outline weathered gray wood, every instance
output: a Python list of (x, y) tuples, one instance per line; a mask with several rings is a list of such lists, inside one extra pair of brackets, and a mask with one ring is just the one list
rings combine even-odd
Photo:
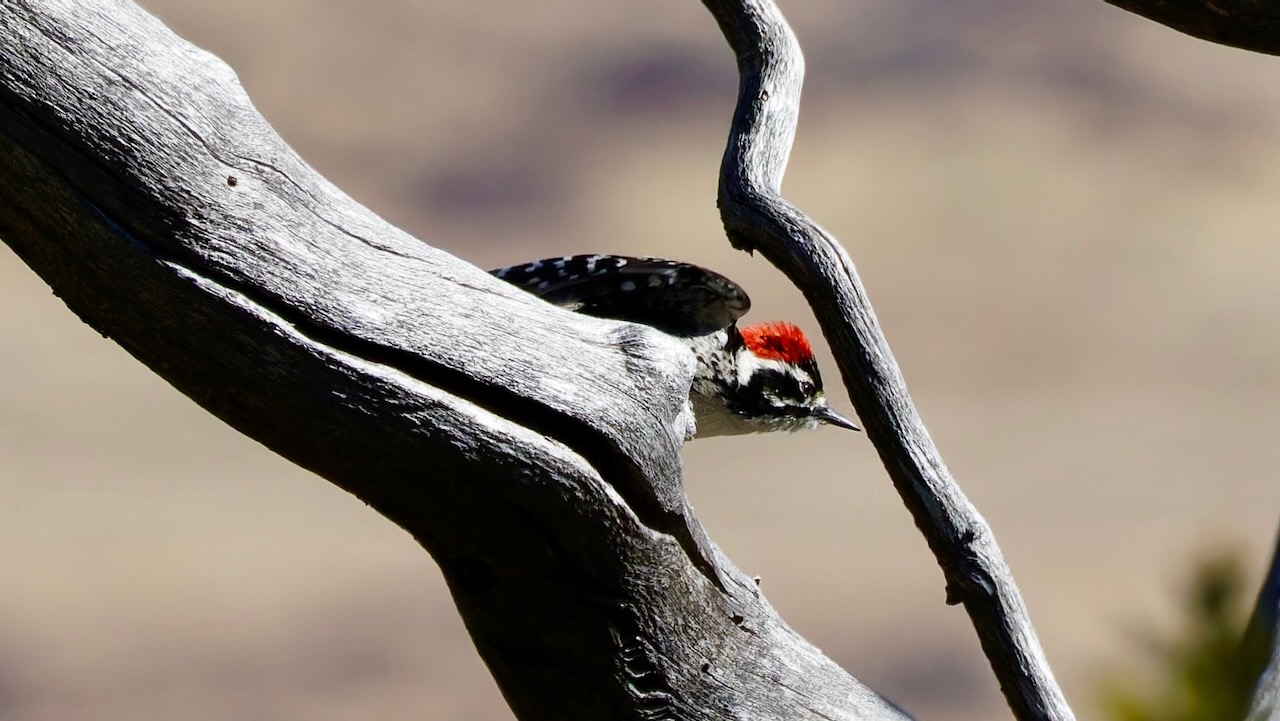
[(851, 398), (894, 483), (945, 573), (948, 603), (964, 603), (1015, 718), (1065, 720), (1074, 718), (1049, 668), (1012, 575), (987, 525), (954, 481), (914, 407), (901, 374), (848, 254), (836, 239), (780, 196), (780, 187), (796, 126), (804, 68), (799, 45), (773, 0), (705, 0), (737, 56), (741, 76), (739, 99), (721, 171), (719, 204), (728, 236), (736, 248), (760, 252), (804, 292), (831, 346)]
[(560, 312), (395, 229), (327, 183), (293, 153), (255, 111), (230, 70), (125, 0), (6, 0), (0, 3), (0, 235), (86, 323), (117, 342), (180, 390), (241, 431), (352, 493), (411, 533), (437, 559), (476, 645), (515, 712), (521, 719), (902, 719), (906, 716), (852, 678), (786, 626), (752, 583), (710, 544), (684, 502), (678, 466), (690, 369), (681, 350), (652, 330)]
[(1257, 680), (1254, 686), (1247, 721), (1280, 721), (1280, 532), (1278, 530), (1267, 574), (1258, 594), (1243, 644), (1243, 652), (1257, 667)]

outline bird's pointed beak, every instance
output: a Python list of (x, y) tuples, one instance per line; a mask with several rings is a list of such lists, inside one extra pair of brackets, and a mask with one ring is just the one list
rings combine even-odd
[(825, 404), (815, 411), (814, 416), (825, 423), (855, 431), (861, 431), (861, 428), (848, 419), (839, 414)]

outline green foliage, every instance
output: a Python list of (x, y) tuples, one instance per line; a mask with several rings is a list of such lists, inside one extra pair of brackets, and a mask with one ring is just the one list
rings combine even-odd
[(1223, 553), (1199, 563), (1185, 591), (1183, 626), (1173, 638), (1148, 637), (1146, 645), (1153, 673), (1146, 684), (1129, 677), (1111, 679), (1104, 686), (1102, 698), (1105, 715), (1117, 721), (1230, 721), (1244, 718), (1258, 670), (1257, 660), (1245, 652), (1242, 641), (1253, 596), (1245, 587), (1245, 574), (1238, 554)]

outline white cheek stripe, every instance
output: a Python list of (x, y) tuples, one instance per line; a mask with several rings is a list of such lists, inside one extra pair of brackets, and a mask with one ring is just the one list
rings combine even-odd
[(757, 371), (771, 369), (786, 373), (786, 365), (780, 361), (768, 359), (763, 359), (750, 352), (743, 352), (738, 355), (737, 369), (737, 381), (739, 385), (746, 385)]

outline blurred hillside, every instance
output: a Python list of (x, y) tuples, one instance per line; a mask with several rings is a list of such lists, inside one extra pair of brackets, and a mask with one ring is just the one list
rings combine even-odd
[[(784, 4), (809, 60), (804, 110), (786, 187), (790, 198), (840, 237), (854, 257), (932, 433), (1009, 557), (1053, 666), (1080, 716), (1089, 716), (1099, 668), (1130, 650), (1121, 633), (1126, 618), (1172, 616), (1171, 592), (1192, 549), (1223, 540), (1244, 544), (1256, 574), (1277, 522), (1280, 409), (1280, 245), (1275, 236), (1280, 188), (1280, 61), (1202, 43), (1101, 4), (998, 0), (957, 3), (811, 0)], [(351, 498), (224, 427), (76, 319), (6, 248), (0, 251), (0, 378), (0, 718), (10, 721), (181, 717), (185, 721), (512, 718), (468, 641), (432, 561), (407, 536)], [(730, 250), (714, 210), (715, 175), (737, 84), (732, 56), (700, 2), (630, 4), (307, 0), (143, 3), (185, 37), (228, 61), (268, 120), (310, 163), (363, 203), (430, 243), (486, 267), (568, 252), (603, 251), (669, 255), (719, 268), (752, 291), (755, 319), (790, 317), (817, 333), (802, 301), (765, 262)], [(688, 486), (705, 525), (789, 622), (851, 672), (925, 720), (958, 721), (1008, 717), (964, 611), (945, 606), (941, 576), (864, 438), (827, 430), (798, 437), (700, 440), (686, 451)]]

